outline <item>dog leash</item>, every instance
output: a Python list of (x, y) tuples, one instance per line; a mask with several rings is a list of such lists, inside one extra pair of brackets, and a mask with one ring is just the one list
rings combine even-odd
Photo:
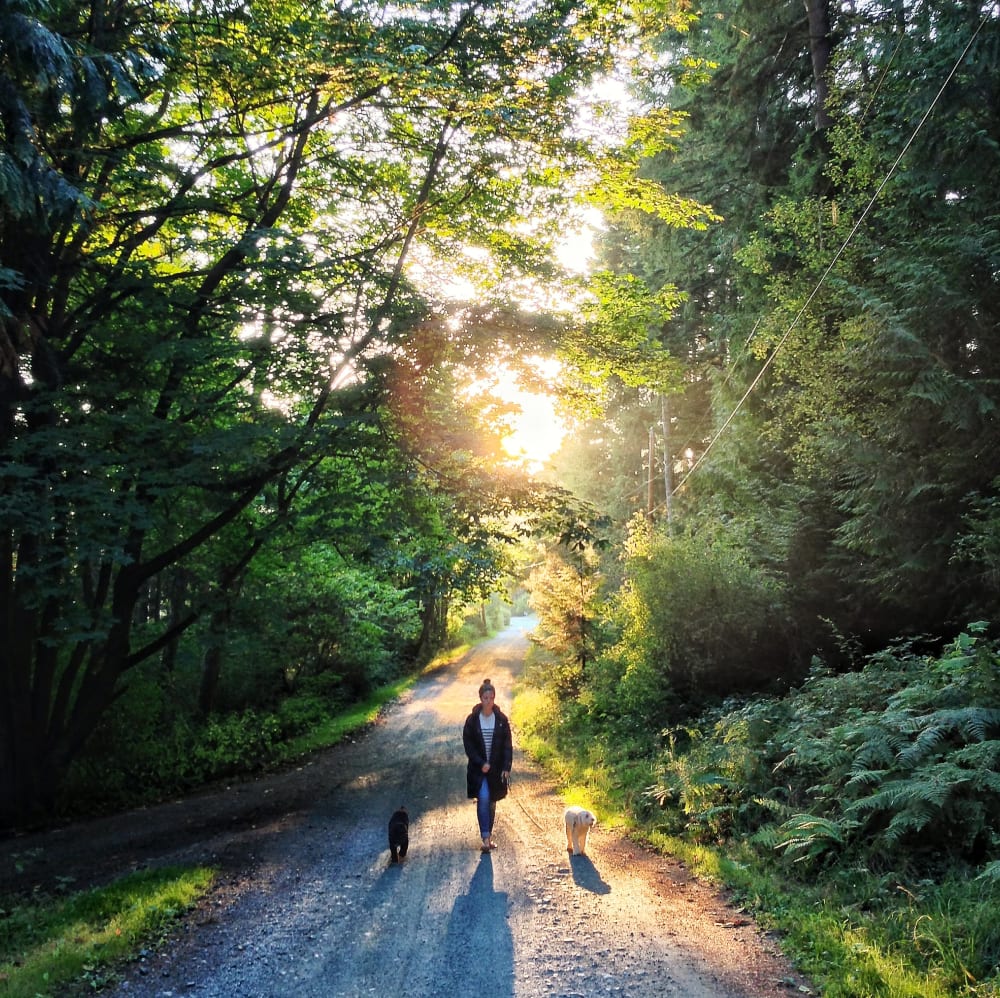
[[(545, 832), (545, 829), (527, 810), (519, 798), (515, 798), (515, 801), (521, 810), (538, 829)], [(510, 797), (511, 781), (509, 776), (507, 780), (508, 794)]]

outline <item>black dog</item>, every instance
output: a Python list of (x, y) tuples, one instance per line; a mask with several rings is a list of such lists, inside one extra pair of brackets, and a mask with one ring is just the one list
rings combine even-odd
[(401, 859), (405, 857), (408, 849), (408, 831), (409, 821), (407, 809), (403, 805), (393, 813), (388, 824), (388, 843), (392, 855), (391, 862), (396, 864)]

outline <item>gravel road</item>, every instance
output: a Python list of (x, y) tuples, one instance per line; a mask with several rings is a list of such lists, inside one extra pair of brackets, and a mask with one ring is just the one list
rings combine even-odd
[[(161, 951), (142, 954), (113, 991), (114, 998), (257, 998), (409, 995), (418, 998), (533, 998), (537, 996), (741, 998), (818, 993), (790, 968), (774, 941), (712, 889), (690, 877), (677, 862), (657, 856), (600, 825), (591, 834), (587, 857), (566, 853), (561, 800), (540, 772), (526, 761), (516, 743), (511, 795), (498, 805), (495, 852), (480, 853), (474, 803), (466, 799), (461, 730), (483, 677), (493, 678), (500, 707), (509, 711), (511, 684), (522, 663), (530, 620), (516, 617), (511, 627), (455, 664), (432, 671), (370, 731), (333, 751), (322, 766), (305, 767), (283, 779), (297, 783), (298, 793), (284, 796), (278, 778), (254, 792), (275, 802), (227, 832), (216, 822), (197, 835), (198, 804), (185, 803), (184, 835), (161, 834), (158, 850), (140, 842), (145, 814), (136, 812), (130, 848), (119, 843), (118, 865), (135, 849), (133, 863), (184, 858), (218, 863), (225, 871), (218, 891)], [(390, 813), (404, 803), (411, 815), (409, 856), (399, 865), (390, 865), (385, 828)], [(61, 833), (80, 855), (89, 841), (98, 856), (102, 823)], [(148, 828), (162, 826), (172, 804), (145, 812)], [(47, 858), (57, 864), (59, 852), (50, 836)], [(204, 797), (202, 811), (218, 806), (216, 797)]]

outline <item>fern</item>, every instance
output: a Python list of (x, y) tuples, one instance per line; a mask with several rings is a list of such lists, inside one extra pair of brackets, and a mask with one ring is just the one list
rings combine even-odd
[(760, 847), (765, 850), (772, 851), (776, 851), (780, 849), (782, 840), (776, 825), (765, 825), (760, 828), (749, 838), (749, 842), (753, 845)]
[(859, 787), (879, 786), (889, 770), (884, 769), (879, 770), (863, 769), (853, 769), (851, 776), (846, 782), (844, 786), (847, 788), (855, 789)]
[(785, 821), (776, 831), (774, 848), (794, 857), (795, 863), (811, 863), (842, 847), (848, 834), (855, 828), (856, 822), (839, 822), (809, 814), (797, 814)]
[(1000, 886), (1000, 860), (994, 860), (986, 865), (978, 875), (976, 879), (985, 881), (993, 885)]
[(762, 701), (736, 706), (717, 717), (710, 715), (672, 742), (662, 761), (662, 777), (652, 791), (661, 803), (681, 811), (693, 833), (731, 834), (739, 828), (750, 842), (787, 859), (795, 870), (837, 855), (866, 867), (923, 869), (956, 859), (982, 858), (984, 849), (1000, 848), (1000, 838), (992, 830), (1000, 827), (1000, 672), (997, 645), (986, 643), (977, 632), (960, 636), (939, 658), (918, 655), (906, 646), (873, 655), (856, 674), (833, 675), (816, 666), (802, 687), (782, 701)]
[(941, 709), (923, 717), (912, 719), (909, 726), (911, 731), (917, 733), (917, 738), (903, 756), (919, 759), (922, 753), (929, 753), (938, 750), (947, 739), (968, 742), (982, 742), (1000, 728), (1000, 710), (982, 706), (968, 706), (966, 707)]
[(1000, 740), (993, 739), (963, 746), (955, 750), (952, 754), (953, 761), (968, 768), (982, 771), (994, 777), (997, 771), (1000, 771)]

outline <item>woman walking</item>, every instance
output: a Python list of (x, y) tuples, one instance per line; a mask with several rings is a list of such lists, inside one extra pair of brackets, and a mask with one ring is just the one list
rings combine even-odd
[(489, 679), (485, 679), (479, 689), (480, 703), (475, 706), (466, 720), (463, 731), (463, 743), (468, 760), (467, 773), (468, 798), (477, 800), (477, 813), (483, 853), (495, 847), (492, 834), (495, 817), (496, 802), (507, 795), (513, 755), (511, 730), (509, 720), (495, 704), (495, 689)]

